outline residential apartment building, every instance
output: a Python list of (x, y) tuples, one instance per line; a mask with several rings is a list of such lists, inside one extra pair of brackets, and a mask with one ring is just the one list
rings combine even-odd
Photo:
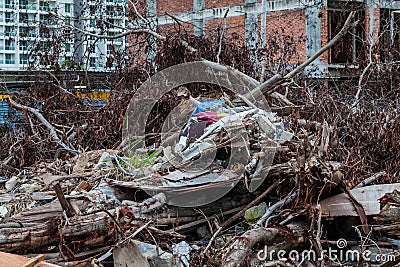
[[(93, 34), (112, 37), (124, 31), (128, 21), (127, 12), (127, 0), (101, 0), (93, 1), (89, 0), (83, 2), (81, 1), (75, 2), (76, 13), (85, 18), (75, 22), (75, 27)], [(90, 70), (106, 70), (115, 67), (116, 62), (111, 60), (114, 53), (119, 53), (126, 54), (122, 57), (127, 59), (127, 41), (128, 37), (110, 38), (99, 38), (83, 33), (75, 34), (74, 52), (75, 50), (75, 60), (78, 60)]]
[[(81, 31), (104, 35), (114, 35), (121, 31), (126, 22), (126, 2), (121, 0), (93, 1), (79, 0), (0, 0), (0, 70), (22, 70), (27, 68), (30, 63), (42, 68), (49, 68), (55, 61), (63, 68), (73, 61), (81, 68), (89, 70), (97, 70), (102, 71), (106, 69), (106, 63), (113, 51), (124, 51), (126, 46), (125, 38), (106, 40), (83, 34)], [(70, 25), (74, 27), (65, 26)]]

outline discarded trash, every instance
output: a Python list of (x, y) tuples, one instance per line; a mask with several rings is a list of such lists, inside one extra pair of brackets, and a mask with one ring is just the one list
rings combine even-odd
[(16, 185), (18, 181), (18, 177), (14, 176), (12, 176), (5, 184), (5, 188), (7, 191), (11, 191)]
[(19, 191), (23, 193), (32, 193), (36, 191), (39, 191), (42, 187), (42, 186), (36, 183), (32, 183), (34, 184), (23, 184), (19, 187)]
[(173, 244), (172, 249), (173, 255), (175, 259), (175, 262), (177, 266), (188, 267), (190, 266), (190, 252), (192, 249), (188, 243), (184, 241), (181, 241), (181, 242), (177, 244)]
[(247, 222), (248, 222), (251, 224), (255, 223), (255, 222), (263, 216), (267, 208), (267, 206), (265, 202), (263, 202), (256, 206), (251, 208), (247, 210), (246, 211), (244, 216)]
[(107, 152), (103, 152), (103, 153), (100, 158), (98, 162), (94, 167), (94, 168), (92, 169), (97, 170), (104, 168), (113, 168), (114, 166), (112, 162), (110, 154)]

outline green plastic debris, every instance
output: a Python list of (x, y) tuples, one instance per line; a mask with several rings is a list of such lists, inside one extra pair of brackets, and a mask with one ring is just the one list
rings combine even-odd
[(247, 210), (246, 211), (244, 216), (247, 222), (251, 224), (255, 223), (255, 222), (263, 216), (267, 208), (267, 205), (264, 201), (257, 206), (252, 207)]

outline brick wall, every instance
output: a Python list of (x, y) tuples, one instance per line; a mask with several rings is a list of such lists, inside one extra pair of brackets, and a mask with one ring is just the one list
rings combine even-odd
[[(281, 6), (284, 10), (258, 15), (258, 47), (261, 48), (261, 44), (266, 44), (267, 55), (272, 56), (271, 62), (282, 60), (278, 63), (294, 64), (302, 62), (306, 59), (306, 36), (307, 32), (306, 27), (306, 8), (300, 8), (287, 9), (286, 4)], [(225, 34), (227, 38), (236, 40), (244, 45), (246, 40), (246, 14), (240, 13), (235, 17), (230, 17), (226, 18), (226, 25)], [(193, 0), (182, 0), (178, 1), (166, 0), (157, 0), (157, 15), (161, 16), (167, 13), (178, 15), (183, 12), (193, 12), (194, 7)], [(318, 15), (318, 20), (320, 23), (320, 41), (320, 47), (324, 46), (332, 38), (329, 27), (328, 6), (323, 6)], [(245, 0), (204, 0), (204, 9), (219, 8), (229, 6), (241, 6), (245, 5)], [(191, 20), (191, 23), (158, 26), (157, 31), (166, 36), (170, 30), (176, 31), (180, 27), (189, 32), (193, 32), (196, 28), (193, 25)], [(204, 20), (204, 34), (216, 32), (224, 24), (221, 18), (210, 19)], [(379, 33), (379, 8), (374, 8), (374, 37), (376, 38)], [(368, 39), (369, 27), (369, 8), (367, 7), (365, 13), (365, 26), (366, 39)], [(323, 63), (330, 63), (330, 50), (321, 55), (320, 60)], [(262, 25), (261, 21), (263, 16), (266, 16), (266, 28), (262, 30)], [(262, 0), (256, 0), (256, 4), (262, 3)], [(212, 12), (221, 12), (220, 9)], [(230, 16), (233, 16), (231, 11)], [(293, 3), (289, 1), (288, 4)]]
[(245, 1), (243, 0), (205, 0), (205, 7), (206, 9), (211, 8), (215, 8), (227, 6), (244, 5)]
[(297, 10), (290, 10), (278, 12), (271, 12), (266, 18), (266, 45), (267, 53), (270, 49), (275, 55), (275, 61), (284, 58), (287, 64), (294, 64), (302, 62), (306, 59), (306, 28), (305, 13), (304, 9), (299, 9)]
[(223, 27), (226, 23), (225, 34), (225, 35), (228, 39), (235, 40), (241, 44), (242, 45), (246, 44), (245, 43), (245, 16), (237, 16), (239, 17), (226, 18), (225, 20), (225, 24), (223, 19), (219, 19), (209, 20), (206, 23), (205, 28), (205, 32), (213, 32), (217, 29)]
[[(321, 19), (321, 31), (320, 29), (321, 37), (321, 47), (325, 46), (329, 40), (328, 18), (328, 8), (329, 7), (325, 6), (321, 9), (320, 15)], [(329, 56), (330, 51), (328, 50), (327, 52), (323, 53), (320, 57), (320, 61), (326, 63), (330, 62), (329, 61), (330, 55)]]
[(157, 28), (157, 32), (165, 36), (167, 36), (172, 33), (176, 33), (182, 31), (182, 32), (186, 31), (190, 33), (192, 33), (194, 29), (194, 28), (193, 24), (189, 23), (182, 23), (178, 24), (179, 23), (171, 25), (166, 25), (160, 26)]
[[(374, 13), (373, 11), (374, 16), (374, 20), (373, 22), (374, 26), (373, 37), (376, 41), (379, 35), (380, 23), (380, 9), (378, 8), (374, 8)], [(366, 7), (366, 29), (366, 38), (368, 38), (370, 25), (369, 26), (370, 16), (370, 7)]]
[(164, 0), (158, 0), (157, 3), (157, 15), (163, 15), (166, 13), (172, 14), (176, 13), (185, 12), (189, 12), (193, 10), (193, 0), (182, 0), (178, 1)]

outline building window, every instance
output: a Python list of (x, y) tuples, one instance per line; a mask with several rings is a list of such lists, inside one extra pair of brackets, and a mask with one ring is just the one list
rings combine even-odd
[(14, 55), (10, 54), (6, 54), (5, 57), (5, 64), (15, 64), (14, 57)]
[[(380, 40), (380, 47), (385, 49), (380, 49), (380, 62), (388, 62), (399, 61), (400, 59), (400, 10), (394, 10), (383, 8), (380, 11), (380, 34), (382, 37)], [(388, 30), (388, 25), (390, 26)]]
[(67, 52), (71, 52), (71, 44), (67, 43), (65, 46), (65, 51)]
[(26, 55), (20, 55), (20, 64), (28, 64), (28, 56)]
[(47, 20), (47, 16), (49, 15), (41, 14), (39, 16), (39, 21), (43, 23), (44, 22)]
[(6, 0), (5, 3), (5, 8), (11, 8), (9, 9), (13, 8), (14, 2), (11, 0)]
[(70, 13), (71, 11), (71, 4), (67, 3), (65, 5), (65, 13)]
[(20, 41), (19, 45), (19, 49), (24, 51), (27, 50), (27, 41)]
[(40, 49), (43, 51), (46, 51), (50, 49), (50, 45), (49, 42), (43, 41), (42, 41), (38, 44), (40, 45)]
[(49, 9), (49, 3), (45, 1), (40, 1), (39, 4), (39, 9), (41, 10), (48, 11)]
[(107, 54), (110, 55), (114, 49), (114, 46), (112, 45), (107, 45)]
[(26, 9), (27, 7), (27, 3), (28, 5), (27, 0), (19, 0), (19, 8), (22, 9)]
[(19, 16), (19, 22), (22, 23), (28, 23), (28, 14), (24, 14), (20, 13)]
[(5, 43), (5, 50), (13, 50), (15, 49), (14, 44), (14, 40), (6, 40)]
[[(365, 8), (362, 6), (358, 6), (356, 16), (352, 19), (359, 22), (356, 27), (354, 27), (348, 32), (346, 36), (342, 38), (339, 42), (332, 47), (330, 51), (330, 63), (344, 64), (349, 63), (355, 63), (364, 56), (364, 44), (366, 36), (365, 34), (365, 30), (363, 26), (365, 21)], [(341, 29), (348, 16), (354, 7), (352, 9), (351, 7), (347, 8), (331, 6), (332, 7), (328, 7), (328, 28), (329, 38), (327, 39), (332, 39)]]
[(12, 27), (10, 26), (5, 26), (5, 35), (10, 37), (15, 36), (15, 32), (14, 32)]
[(96, 59), (94, 58), (90, 58), (90, 64), (89, 62), (90, 67), (96, 67)]
[(13, 22), (12, 13), (8, 12), (6, 12), (5, 15), (5, 22), (9, 22), (7, 23)]

